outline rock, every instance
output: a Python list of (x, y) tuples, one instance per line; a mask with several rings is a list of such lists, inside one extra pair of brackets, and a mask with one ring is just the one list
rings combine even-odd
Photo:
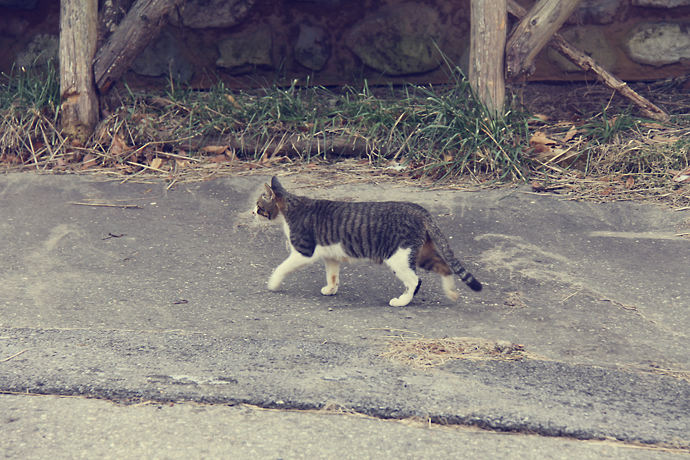
[[(577, 48), (591, 57), (606, 70), (613, 70), (616, 66), (618, 58), (607, 39), (602, 28), (597, 26), (582, 26), (564, 30), (560, 33), (565, 39)], [(547, 54), (549, 61), (565, 72), (575, 72), (582, 70), (555, 50), (548, 47)]]
[[(193, 29), (216, 28), (222, 28), (234, 26), (243, 21), (254, 4), (256, 0), (190, 0), (185, 3), (182, 12), (182, 22), (184, 26)], [(170, 15), (173, 23), (178, 24), (177, 14)]]
[(637, 6), (657, 8), (671, 8), (690, 5), (690, 0), (632, 0), (632, 5)]
[(443, 41), (445, 33), (437, 11), (430, 7), (420, 3), (405, 3), (393, 8), (386, 8), (356, 24), (346, 39), (347, 47), (368, 66), (386, 75), (401, 75), (427, 72), (438, 68), (443, 58), (438, 48)]
[(330, 38), (325, 30), (319, 27), (301, 24), (300, 27), (300, 33), (294, 48), (294, 59), (301, 65), (311, 70), (318, 71), (322, 69), (330, 56), (331, 50)]
[(265, 25), (259, 27), (249, 34), (245, 36), (239, 36), (224, 40), (218, 46), (220, 57), (216, 62), (217, 66), (225, 69), (230, 73), (236, 75), (242, 74), (250, 72), (259, 66), (273, 68), (273, 61), (271, 56), (272, 48), (272, 32), (270, 26)]
[(11, 18), (6, 16), (4, 17), (0, 17), (0, 30), (2, 30), (2, 35), (16, 39), (21, 39), (26, 37), (30, 29), (30, 23), (26, 19), (22, 19), (14, 17)]
[(59, 37), (46, 34), (40, 34), (35, 36), (33, 40), (29, 43), (25, 49), (18, 54), (15, 62), (18, 67), (26, 69), (36, 67), (43, 67), (47, 65), (49, 61), (57, 64), (59, 57)]
[(642, 23), (633, 28), (626, 38), (625, 47), (629, 58), (638, 63), (653, 65), (657, 67), (678, 62), (682, 59), (690, 58), (690, 24), (684, 23), (662, 23)]
[(34, 10), (37, 6), (40, 0), (0, 0), (0, 7), (13, 8), (17, 9), (30, 10)]
[(169, 76), (181, 82), (185, 83), (191, 81), (194, 73), (193, 63), (183, 55), (180, 48), (180, 44), (177, 38), (165, 28), (145, 49), (132, 65), (132, 70), (139, 75), (155, 77)]
[(99, 7), (99, 20), (103, 29), (106, 29), (102, 32), (108, 32), (113, 33), (124, 18), (135, 0), (114, 0), (104, 0)]
[(607, 24), (612, 23), (615, 18), (621, 4), (621, 0), (583, 0), (576, 12), (572, 15), (571, 20), (577, 24), (589, 23), (594, 24)]

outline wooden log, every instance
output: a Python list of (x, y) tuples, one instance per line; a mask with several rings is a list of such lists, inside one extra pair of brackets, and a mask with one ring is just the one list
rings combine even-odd
[[(589, 56), (571, 45), (560, 35), (556, 33), (548, 45), (563, 55), (573, 63), (584, 71), (591, 71), (598, 75), (603, 83), (610, 88), (618, 92), (623, 96), (629, 99), (639, 107), (643, 115), (658, 121), (665, 122), (670, 119), (669, 115), (645, 98), (639, 95), (634, 91), (624, 82), (608, 72)], [(513, 16), (520, 19), (527, 14), (526, 10), (513, 0), (507, 0), (508, 12)]]
[(92, 69), (92, 61), (96, 50), (97, 36), (97, 0), (61, 0), (60, 27), (60, 43), (59, 47), (61, 106), (61, 126), (64, 133), (72, 139), (76, 139), (83, 144), (93, 131), (99, 120), (98, 109), (98, 98), (95, 90)]
[(119, 26), (97, 53), (93, 65), (96, 85), (101, 94), (105, 93), (114, 82), (120, 79), (153, 38), (155, 38), (166, 23), (169, 15), (182, 4), (184, 0), (137, 0)]
[(534, 70), (534, 59), (547, 43), (579, 5), (582, 0), (539, 0), (522, 19), (508, 40), (506, 48), (506, 78), (512, 80), (520, 76), (524, 73), (531, 74)]
[(469, 76), (469, 81), (475, 95), (487, 108), (492, 116), (499, 116), (503, 114), (505, 95), (504, 58), (507, 19), (506, 0), (471, 0), (471, 35)]

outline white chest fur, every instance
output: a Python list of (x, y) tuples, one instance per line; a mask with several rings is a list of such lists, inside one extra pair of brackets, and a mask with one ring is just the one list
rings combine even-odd
[[(325, 246), (317, 245), (312, 256), (308, 259), (316, 260), (320, 259), (329, 260), (334, 260), (340, 262), (350, 262), (351, 260), (349, 256), (344, 252), (341, 243)], [(290, 252), (297, 252), (290, 242), (290, 230), (286, 220), (283, 223), (283, 228), (287, 239), (286, 246)]]

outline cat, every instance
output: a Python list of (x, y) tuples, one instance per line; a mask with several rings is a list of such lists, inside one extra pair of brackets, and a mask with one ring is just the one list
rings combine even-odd
[(480, 291), (483, 285), (471, 274), (464, 269), (451, 250), (447, 240), (426, 209), (419, 205), (407, 202), (344, 202), (313, 199), (288, 193), (276, 177), (272, 177), (270, 186), (265, 183), (265, 192), (259, 197), (254, 213), (272, 221), (282, 221), (290, 252), (290, 256), (274, 270), (268, 282), (268, 290), (277, 291), (286, 276), (321, 259), (325, 261), (327, 284), (321, 290), (322, 295), (335, 295), (338, 290), (340, 264), (355, 259), (367, 259), (379, 264), (385, 263), (404, 284), (406, 290), (398, 297), (390, 300), (390, 306), (406, 306), (422, 286), (415, 270), (417, 266), (441, 274), (444, 293), (450, 300), (457, 300), (460, 294), (455, 290), (454, 273), (474, 291)]

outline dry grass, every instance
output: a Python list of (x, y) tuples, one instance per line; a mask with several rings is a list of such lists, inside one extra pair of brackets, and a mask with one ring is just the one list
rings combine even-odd
[(395, 180), (426, 187), (453, 188), (493, 187), (518, 181), (531, 182), (534, 192), (556, 194), (566, 199), (603, 201), (630, 200), (653, 202), (680, 209), (690, 206), (690, 167), (690, 123), (684, 81), (674, 80), (636, 89), (672, 114), (672, 122), (664, 125), (635, 117), (628, 103), (601, 86), (531, 85), (516, 89), (512, 105), (501, 120), (490, 120), (472, 98), (464, 79), (446, 87), (352, 88), (270, 88), (248, 91), (232, 91), (220, 85), (207, 91), (182, 90), (172, 87), (157, 93), (136, 93), (125, 87), (112, 91), (103, 101), (105, 117), (91, 136), (75, 134), (68, 139), (59, 127), (59, 90), (53, 70), (48, 75), (28, 72), (0, 78), (0, 170), (4, 172), (33, 170), (55, 173), (96, 173), (121, 182), (162, 179), (171, 187), (182, 182), (206, 180), (225, 175), (267, 174), (274, 169), (298, 172), (323, 170), (323, 177), (348, 181)]
[(415, 368), (426, 369), (441, 365), (453, 360), (461, 360), (484, 361), (488, 360), (511, 361), (526, 359), (545, 359), (529, 353), (524, 350), (524, 346), (506, 341), (479, 338), (461, 337), (430, 339), (422, 337), (408, 337), (404, 335), (407, 331), (399, 331), (400, 335), (391, 338), (385, 351), (378, 356), (402, 363)]

